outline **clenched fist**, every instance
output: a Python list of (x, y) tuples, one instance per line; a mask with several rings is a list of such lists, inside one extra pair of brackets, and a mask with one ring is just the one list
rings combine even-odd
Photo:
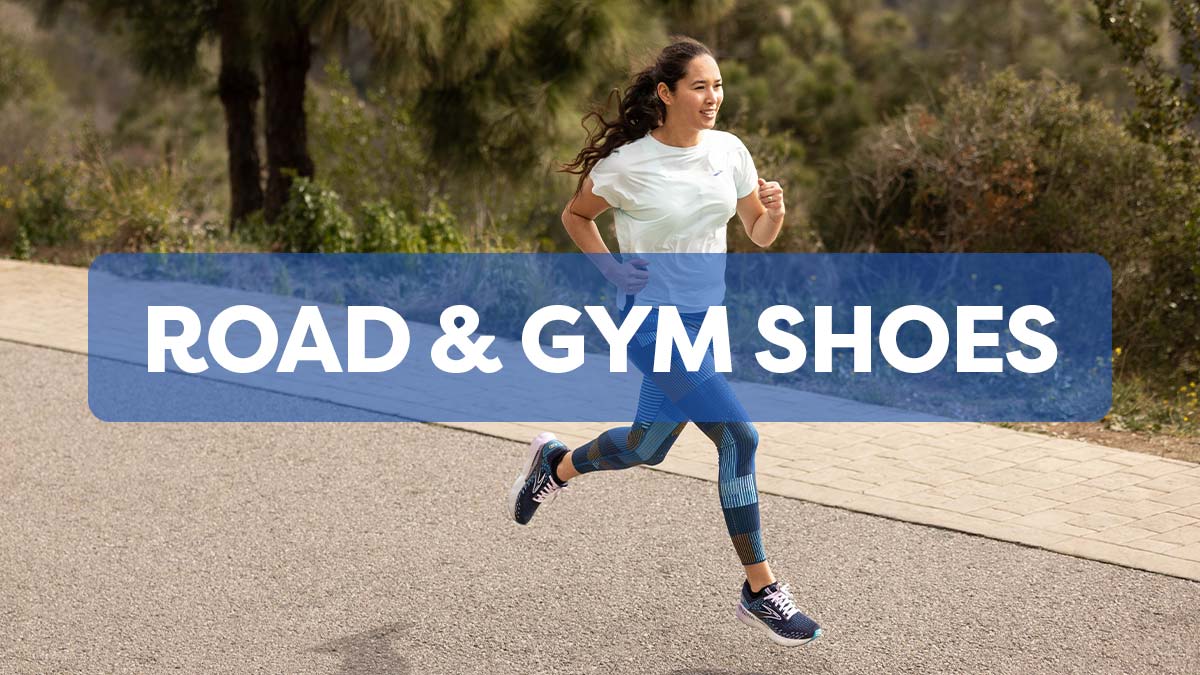
[(785, 210), (783, 195), (783, 191), (779, 183), (775, 181), (766, 181), (759, 177), (758, 184), (758, 193), (760, 201), (764, 206), (773, 219), (778, 219), (783, 217)]

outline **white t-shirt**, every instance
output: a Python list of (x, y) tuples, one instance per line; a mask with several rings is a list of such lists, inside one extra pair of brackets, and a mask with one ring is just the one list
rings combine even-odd
[[(687, 147), (668, 146), (649, 135), (620, 147), (592, 168), (593, 192), (615, 209), (614, 219), (621, 252), (627, 255), (650, 254), (648, 286), (636, 296), (635, 304), (678, 306), (681, 312), (696, 312), (724, 302), (724, 259), (727, 222), (736, 214), (736, 202), (757, 188), (758, 175), (748, 150), (734, 134), (716, 130), (703, 130), (698, 145)], [(706, 255), (653, 255), (681, 253)]]

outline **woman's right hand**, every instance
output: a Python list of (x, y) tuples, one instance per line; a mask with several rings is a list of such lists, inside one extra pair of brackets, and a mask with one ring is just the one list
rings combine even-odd
[(640, 258), (633, 258), (612, 268), (605, 276), (625, 294), (636, 294), (645, 288), (649, 279), (649, 275), (646, 269), (649, 263), (645, 260)]

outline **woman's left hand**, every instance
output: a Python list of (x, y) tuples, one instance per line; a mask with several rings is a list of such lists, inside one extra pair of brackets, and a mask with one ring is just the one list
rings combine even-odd
[(759, 178), (758, 194), (760, 201), (766, 209), (769, 215), (773, 218), (782, 218), (785, 212), (783, 191), (779, 183), (775, 181), (769, 181)]

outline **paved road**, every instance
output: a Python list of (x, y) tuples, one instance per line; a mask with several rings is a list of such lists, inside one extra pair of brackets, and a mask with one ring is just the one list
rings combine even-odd
[[(769, 553), (807, 611), (822, 621), (828, 636), (800, 650), (777, 649), (733, 619), (730, 610), (740, 578), (721, 520), (715, 484), (641, 469), (584, 477), (526, 529), (505, 521), (499, 506), (524, 449), (515, 443), (418, 424), (109, 424), (96, 421), (87, 410), (85, 357), (0, 341), (0, 672), (533, 673), (655, 673), (720, 675), (813, 672), (862, 673), (1200, 672), (1200, 584), (1029, 548), (775, 497), (763, 499)], [(280, 406), (307, 405), (281, 396)]]
[[(774, 494), (983, 536), (1200, 581), (1200, 465), (1144, 454), (975, 423), (820, 424), (776, 423), (760, 425), (759, 486)], [(88, 269), (0, 259), (0, 339), (87, 353), (92, 346), (102, 353), (114, 344), (88, 344)], [(718, 469), (710, 442), (694, 428), (684, 432), (659, 470), (714, 481)], [(450, 425), (523, 443), (542, 428), (503, 422)], [(371, 410), (384, 411), (422, 391), (414, 379), (415, 390), (394, 389), (375, 392)], [(603, 424), (553, 425), (560, 436), (581, 444), (596, 436)], [(322, 399), (362, 404), (353, 392), (326, 391)], [(115, 342), (137, 342), (131, 322), (130, 332)], [(132, 293), (141, 282), (130, 281)]]

